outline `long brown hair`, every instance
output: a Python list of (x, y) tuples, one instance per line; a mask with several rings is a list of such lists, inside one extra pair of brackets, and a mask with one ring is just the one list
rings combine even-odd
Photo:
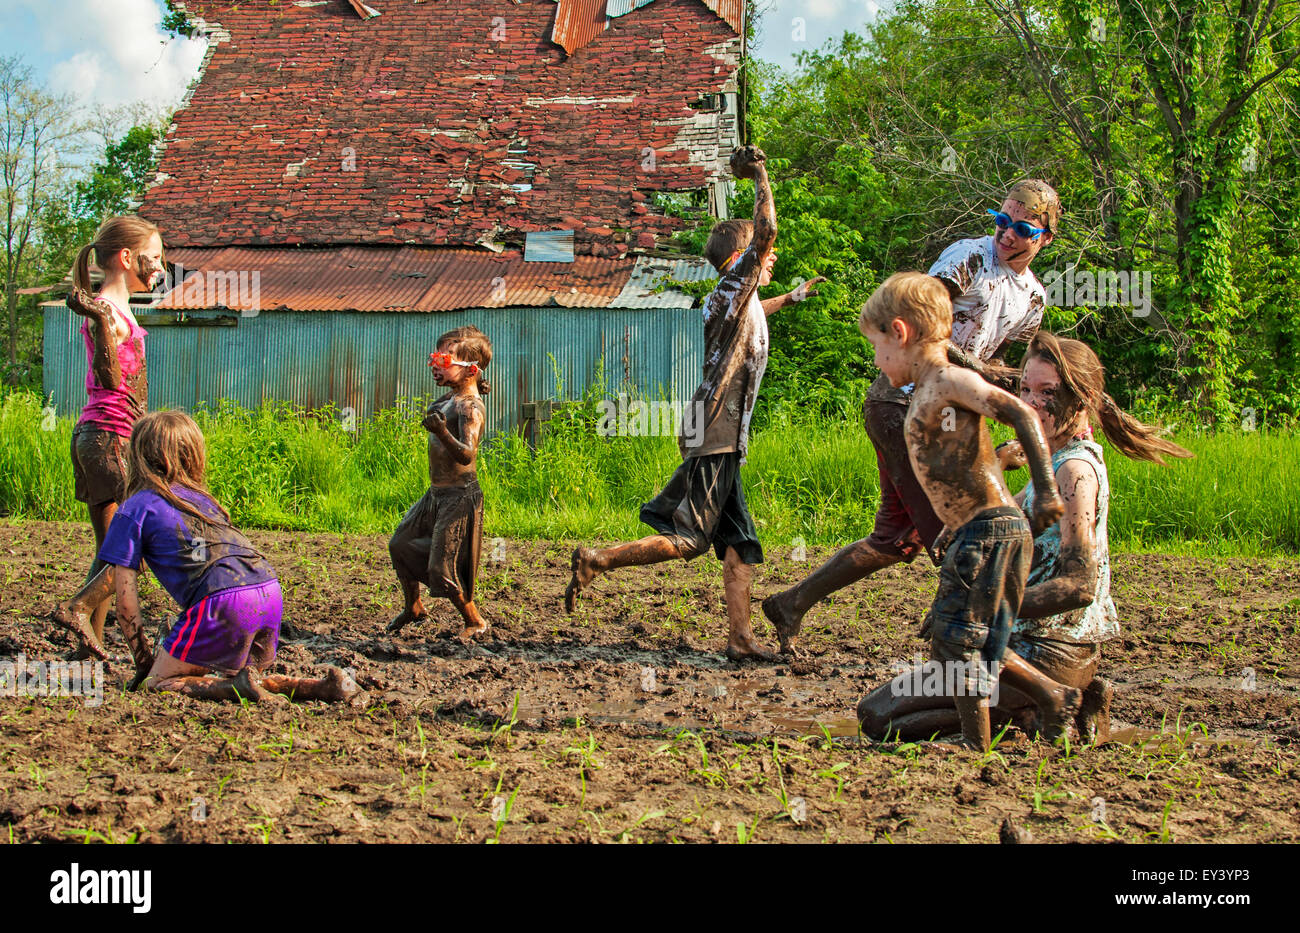
[(1105, 370), (1096, 353), (1084, 342), (1038, 331), (1027, 349), (1022, 367), (1034, 358), (1042, 359), (1056, 369), (1061, 381), (1061, 392), (1058, 397), (1063, 413), (1072, 415), (1081, 409), (1086, 409), (1090, 421), (1098, 423), (1111, 444), (1127, 457), (1165, 465), (1164, 456), (1191, 458), (1193, 454), (1180, 446), (1158, 436), (1155, 428), (1141, 422), (1120, 408), (1105, 390)]
[[(127, 497), (145, 489), (155, 492), (175, 508), (196, 520), (200, 533), (218, 523), (230, 527), (230, 515), (214, 498), (206, 485), (206, 454), (203, 434), (195, 422), (183, 411), (164, 410), (147, 413), (134, 423), (128, 450), (128, 480)], [(220, 521), (203, 513), (192, 504), (177, 496), (170, 488), (179, 485), (205, 496), (212, 502), (220, 516)]]
[(93, 242), (82, 247), (77, 253), (73, 273), (73, 285), (89, 293), (93, 290), (89, 272), (89, 254), (94, 249), (96, 265), (105, 270), (109, 258), (125, 249), (136, 251), (143, 250), (152, 236), (159, 233), (159, 227), (137, 215), (113, 216), (99, 227)]
[(480, 395), (487, 395), (491, 390), (491, 385), (483, 372), (492, 360), (492, 345), (490, 340), (477, 326), (465, 325), (447, 332), (438, 338), (436, 346), (440, 348), (447, 344), (456, 344), (455, 353), (465, 361), (475, 362), (479, 370), (477, 386)]

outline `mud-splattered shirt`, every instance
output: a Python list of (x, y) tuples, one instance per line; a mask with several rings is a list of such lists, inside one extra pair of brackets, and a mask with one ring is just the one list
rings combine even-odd
[[(1020, 275), (998, 260), (993, 236), (958, 241), (950, 245), (930, 268), (928, 274), (952, 284), (959, 294), (953, 301), (952, 342), (966, 352), (982, 361), (988, 361), (1002, 344), (1008, 341), (1028, 342), (1038, 329), (1042, 319), (1046, 296), (1045, 289), (1030, 269)], [(894, 389), (882, 374), (871, 387), (868, 399), (908, 404), (911, 388)]]
[[(1094, 599), (1087, 606), (1049, 617), (1030, 619), (1017, 619), (1013, 625), (1013, 633), (1079, 644), (1096, 643), (1118, 637), (1119, 627), (1116, 609), (1110, 595), (1110, 568), (1107, 524), (1109, 500), (1109, 486), (1102, 448), (1093, 441), (1075, 440), (1051, 455), (1053, 473), (1069, 460), (1083, 460), (1094, 469), (1099, 483), (1094, 530), (1098, 575)], [(1060, 525), (1059, 521), (1035, 538), (1033, 560), (1026, 586), (1031, 587), (1057, 577), (1060, 573), (1061, 542)], [(1024, 508), (1027, 514), (1032, 514), (1035, 491), (1031, 480), (1026, 489)]]
[(160, 583), (182, 609), (189, 609), (205, 597), (219, 591), (262, 583), (275, 579), (274, 571), (266, 560), (240, 532), (226, 524), (212, 500), (183, 486), (171, 486), (172, 492), (178, 497), (192, 504), (214, 521), (209, 531), (191, 531), (194, 519), (180, 511), (155, 492), (146, 489), (127, 498), (114, 515), (99, 554), (100, 559), (112, 565), (138, 570), (143, 559)]
[[(703, 307), (705, 353), (701, 383), (683, 415), (679, 446), (684, 459), (734, 451), (739, 452), (742, 464), (746, 460), (748, 430), (754, 405), (769, 356), (769, 336), (766, 318), (757, 292), (761, 259), (751, 245), (722, 276), (718, 284), (705, 300)], [(698, 445), (690, 446), (688, 439), (699, 439)]]

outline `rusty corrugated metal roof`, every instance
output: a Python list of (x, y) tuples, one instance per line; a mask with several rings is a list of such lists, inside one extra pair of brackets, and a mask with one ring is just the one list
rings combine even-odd
[[(167, 259), (184, 267), (187, 283), (162, 297), (159, 308), (247, 307), (255, 290), (258, 310), (337, 311), (447, 311), (466, 308), (517, 307), (612, 307), (636, 268), (636, 261), (577, 256), (572, 263), (526, 262), (518, 251), (495, 254), (473, 250), (411, 247), (235, 248), (172, 248)], [(678, 307), (681, 295), (664, 293), (661, 303), (637, 306)], [(196, 284), (190, 274), (195, 271), (203, 273)], [(219, 289), (225, 289), (225, 299), (218, 302)], [(231, 298), (238, 287), (240, 298)]]
[(738, 34), (743, 34), (744, 0), (701, 0), (705, 5), (727, 23)]
[(590, 43), (593, 39), (607, 28), (609, 20), (604, 11), (606, 0), (556, 0), (557, 4), (555, 22), (552, 32), (552, 41), (564, 48), (568, 55)]
[[(584, 47), (608, 27), (610, 18), (624, 16), (653, 2), (653, 0), (556, 0), (558, 5), (551, 40), (562, 46), (569, 55)], [(743, 32), (744, 0), (701, 0), (707, 7), (727, 23), (738, 35)]]

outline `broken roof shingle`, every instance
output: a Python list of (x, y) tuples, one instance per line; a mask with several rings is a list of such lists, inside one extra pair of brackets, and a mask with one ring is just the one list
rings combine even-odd
[(725, 176), (725, 152), (737, 139), (735, 114), (693, 109), (703, 95), (736, 90), (741, 38), (695, 0), (657, 0), (648, 8), (618, 18), (597, 44), (570, 58), (549, 42), (556, 0), (524, 0), (504, 8), (500, 0), (458, 0), (452, 15), (446, 2), (380, 4), (382, 16), (361, 22), (347, 0), (270, 7), (233, 0), (186, 0), (184, 7), (218, 41), (186, 107), (177, 112), (160, 161), (158, 182), (147, 192), (140, 213), (161, 225), (170, 246), (345, 244), (520, 245), (527, 230), (573, 229), (577, 254), (613, 256), (652, 246), (684, 225), (654, 206), (653, 192), (703, 189)]

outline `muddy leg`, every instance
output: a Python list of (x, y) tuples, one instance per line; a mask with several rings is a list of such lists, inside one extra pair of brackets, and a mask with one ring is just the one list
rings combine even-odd
[[(90, 516), (96, 540), (96, 555), (103, 543), (109, 525), (119, 505), (111, 501), (90, 509)], [(90, 626), (96, 639), (102, 646), (105, 621), (110, 605), (109, 597), (112, 593), (111, 588), (90, 611)], [(105, 566), (96, 556), (85, 583), (90, 584)]]
[(1059, 683), (1041, 672), (1011, 650), (1007, 650), (1004, 655), (1001, 676), (1007, 684), (1027, 695), (1037, 706), (1039, 714), (1039, 730), (1045, 739), (1053, 742), (1064, 733), (1071, 718), (1079, 712), (1083, 695), (1079, 690)]
[(344, 702), (361, 691), (351, 676), (341, 669), (331, 666), (325, 677), (317, 679), (277, 675), (266, 675), (261, 678), (260, 686), (265, 691), (289, 697), (295, 700), (316, 700), (328, 702)]
[(754, 635), (751, 625), (751, 599), (753, 568), (742, 561), (734, 548), (728, 547), (725, 553), (723, 567), (724, 590), (729, 622), (729, 636), (725, 653), (727, 658), (733, 661), (757, 660), (764, 661), (777, 661), (774, 655), (763, 650)]
[(989, 703), (987, 698), (974, 696), (957, 696), (952, 698), (960, 718), (964, 746), (987, 753), (991, 745), (991, 730), (989, 712)]
[(791, 653), (805, 613), (822, 598), (883, 568), (899, 562), (902, 558), (878, 551), (863, 539), (842, 548), (801, 582), (790, 588), (765, 599), (762, 606), (764, 613), (776, 629), (783, 653)]
[(675, 541), (664, 535), (651, 535), (635, 541), (616, 545), (602, 550), (580, 547), (573, 552), (571, 563), (572, 577), (565, 593), (565, 609), (570, 615), (576, 607), (578, 593), (592, 582), (597, 575), (623, 566), (646, 565), (678, 558), (682, 556)]
[(253, 702), (260, 702), (277, 698), (262, 687), (256, 674), (251, 668), (245, 668), (232, 678), (226, 678), (196, 675), (178, 675), (165, 678), (157, 678), (152, 675), (145, 679), (143, 686), (146, 690), (175, 692), (197, 699), (238, 702), (241, 698)]
[(1076, 726), (1081, 742), (1099, 744), (1106, 742), (1110, 737), (1110, 708), (1113, 695), (1113, 686), (1107, 679), (1095, 675), (1084, 691), (1080, 709), (1075, 718)]
[(109, 597), (114, 593), (114, 566), (101, 564), (101, 569), (68, 601), (60, 604), (51, 612), (50, 619), (73, 633), (80, 641), (80, 650), (88, 651), (94, 657), (107, 661), (108, 656), (101, 639), (96, 637), (91, 621), (91, 612), (101, 604), (107, 606)]
[(480, 615), (472, 599), (468, 601), (459, 595), (454, 595), (449, 598), (465, 620), (465, 626), (459, 636), (460, 640), (468, 642), (476, 636), (487, 632), (489, 627), (487, 622)]
[(419, 622), (428, 618), (428, 614), (420, 598), (420, 585), (418, 581), (409, 580), (399, 576), (399, 583), (403, 593), (404, 609), (387, 624), (386, 631), (395, 634), (401, 631), (404, 626), (412, 622)]

